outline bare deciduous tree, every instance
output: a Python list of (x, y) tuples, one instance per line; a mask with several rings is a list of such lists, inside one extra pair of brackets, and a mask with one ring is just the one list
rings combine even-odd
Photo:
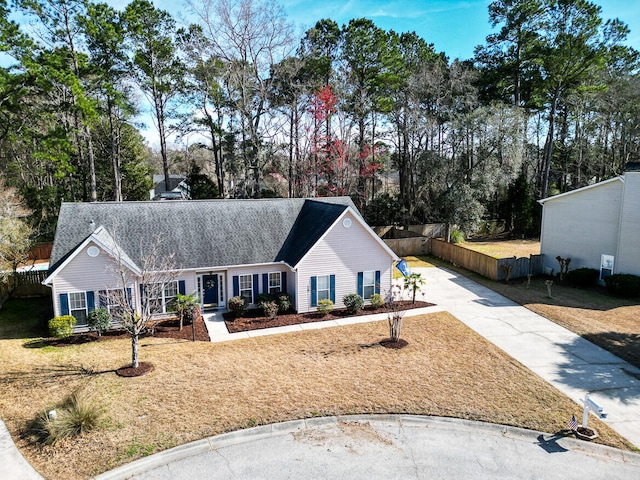
[(198, 19), (215, 55), (226, 65), (227, 77), (225, 82), (230, 100), (239, 114), (243, 140), (241, 146), (246, 168), (253, 176), (252, 195), (257, 197), (261, 194), (259, 184), (265, 155), (262, 151), (264, 129), (262, 123), (263, 117), (270, 111), (269, 98), (274, 80), (271, 71), (272, 67), (291, 54), (294, 46), (293, 28), (286, 20), (282, 7), (273, 0), (207, 0), (201, 1), (187, 0), (189, 6)]
[[(149, 326), (154, 313), (158, 312), (158, 299), (162, 299), (164, 290), (176, 279), (177, 272), (174, 265), (174, 255), (165, 255), (161, 254), (158, 241), (154, 241), (140, 256), (139, 265), (133, 264), (126, 254), (117, 246), (113, 252), (114, 258), (112, 268), (115, 284), (105, 292), (106, 298), (101, 302), (111, 306), (111, 312), (114, 322), (118, 323), (130, 334), (132, 343), (132, 355), (131, 368), (139, 368), (139, 337)], [(135, 301), (135, 297), (139, 297), (139, 302)]]

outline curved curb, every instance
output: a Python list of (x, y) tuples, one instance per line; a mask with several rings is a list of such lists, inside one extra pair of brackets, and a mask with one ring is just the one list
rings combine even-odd
[(380, 415), (352, 415), (336, 417), (321, 417), (289, 421), (230, 432), (185, 444), (138, 460), (98, 475), (94, 480), (116, 480), (125, 479), (179, 460), (225, 447), (267, 438), (285, 435), (307, 429), (349, 422), (369, 423), (375, 426), (388, 427), (415, 427), (467, 431), (476, 435), (481, 435), (507, 437), (536, 444), (555, 442), (568, 449), (605, 458), (608, 460), (640, 466), (640, 454), (624, 451), (611, 447), (582, 441), (567, 437), (557, 437), (552, 434), (515, 427), (453, 418), (395, 414), (384, 414)]

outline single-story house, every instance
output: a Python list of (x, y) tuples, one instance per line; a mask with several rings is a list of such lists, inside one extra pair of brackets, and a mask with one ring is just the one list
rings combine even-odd
[[(367, 302), (374, 293), (386, 294), (391, 288), (393, 264), (398, 258), (365, 222), (348, 196), (320, 199), (208, 200), (171, 202), (128, 202), (62, 203), (51, 258), (49, 276), (42, 282), (51, 288), (55, 315), (71, 314), (77, 318), (77, 328), (85, 326), (88, 313), (99, 305), (111, 309), (109, 290), (127, 288), (127, 294), (139, 309), (142, 295), (151, 290), (143, 285), (142, 275), (146, 254), (155, 248), (158, 257), (172, 256), (175, 276), (153, 300), (156, 314), (166, 314), (177, 293), (196, 293), (202, 309), (225, 308), (229, 297), (242, 296), (254, 307), (260, 293), (288, 292), (291, 296), (294, 309), (301, 313), (315, 311), (320, 299), (331, 299), (337, 308), (343, 307), (343, 295), (358, 292)], [(116, 270), (124, 265), (131, 274), (125, 286)]]
[(614, 273), (624, 273), (640, 275), (640, 163), (629, 163), (623, 175), (555, 196), (540, 200), (543, 207), (541, 237), (541, 252), (544, 256), (545, 267), (558, 271), (559, 266), (556, 257), (571, 258), (570, 269), (591, 268), (600, 270), (600, 279)]

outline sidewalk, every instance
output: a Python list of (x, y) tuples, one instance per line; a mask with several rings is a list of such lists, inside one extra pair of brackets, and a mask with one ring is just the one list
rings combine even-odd
[(0, 479), (13, 480), (11, 479), (30, 480), (42, 480), (42, 478), (28, 462), (24, 458), (15, 445), (12, 438), (3, 421), (0, 419)]

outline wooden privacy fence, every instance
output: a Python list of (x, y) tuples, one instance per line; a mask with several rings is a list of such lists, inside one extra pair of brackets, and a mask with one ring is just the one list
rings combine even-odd
[(50, 258), (53, 244), (50, 242), (46, 243), (37, 243), (32, 246), (29, 252), (29, 260), (33, 261), (34, 260), (47, 260)]
[(18, 272), (14, 274), (10, 274), (6, 279), (6, 281), (0, 282), (0, 300), (4, 300), (10, 297), (15, 298), (46, 296), (51, 294), (51, 289), (41, 283), (47, 276), (48, 271), (29, 271), (27, 272)]
[(542, 273), (543, 269), (543, 255), (530, 255), (530, 258), (524, 257), (518, 258), (514, 257), (497, 259), (488, 255), (434, 238), (430, 240), (431, 254), (437, 257), (493, 280), (503, 280), (506, 278), (507, 266), (511, 267), (510, 279), (525, 277), (529, 274), (536, 275)]
[(421, 255), (425, 255), (429, 254), (430, 247), (429, 246), (431, 238), (425, 237), (413, 237), (411, 238), (389, 239), (383, 240), (388, 247), (397, 255), (401, 257)]

